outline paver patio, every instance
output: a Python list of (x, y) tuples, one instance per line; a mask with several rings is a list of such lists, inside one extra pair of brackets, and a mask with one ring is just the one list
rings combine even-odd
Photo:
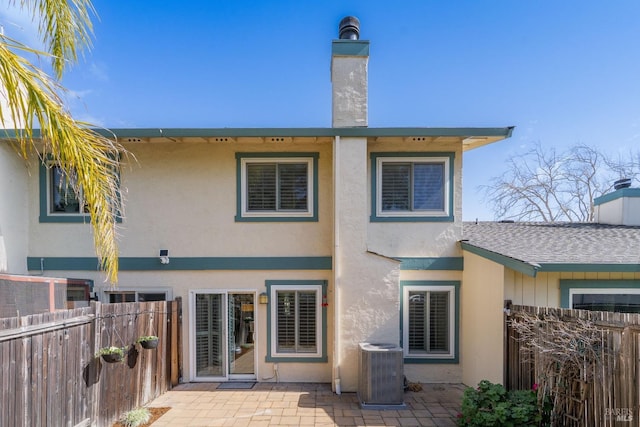
[(250, 390), (217, 390), (219, 383), (187, 383), (176, 387), (153, 401), (149, 406), (172, 408), (154, 423), (152, 427), (173, 426), (250, 426), (254, 427), (263, 426), (454, 426), (465, 386), (458, 384), (422, 384), (422, 390), (417, 392), (407, 391), (404, 397), (406, 409), (398, 410), (377, 410), (361, 409), (355, 392), (338, 395), (332, 392), (330, 384), (290, 383), (258, 383)]

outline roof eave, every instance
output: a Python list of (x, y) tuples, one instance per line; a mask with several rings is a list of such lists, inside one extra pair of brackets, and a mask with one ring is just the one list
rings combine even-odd
[[(452, 137), (462, 138), (464, 150), (470, 149), (511, 137), (513, 127), (491, 128), (446, 128), (424, 127), (403, 127), (391, 128), (351, 127), (349, 128), (116, 128), (112, 129), (96, 128), (96, 132), (106, 137), (121, 138), (204, 138), (227, 137), (233, 138), (244, 137), (370, 137)], [(16, 130), (5, 129), (0, 135), (0, 139), (16, 139), (24, 132), (20, 129)], [(36, 128), (33, 132), (33, 138), (40, 138), (40, 131)]]

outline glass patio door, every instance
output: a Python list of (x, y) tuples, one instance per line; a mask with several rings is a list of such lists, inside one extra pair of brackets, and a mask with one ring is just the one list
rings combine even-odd
[(204, 292), (192, 294), (192, 300), (194, 315), (194, 342), (192, 346), (195, 375), (196, 380), (212, 381), (244, 379), (249, 380), (255, 379), (254, 334), (254, 303), (255, 295), (251, 293)]
[(254, 294), (238, 293), (230, 293), (228, 296), (228, 307), (229, 311), (228, 318), (229, 322), (228, 331), (228, 337), (229, 343), (228, 347), (229, 375), (230, 379), (255, 379), (254, 334)]

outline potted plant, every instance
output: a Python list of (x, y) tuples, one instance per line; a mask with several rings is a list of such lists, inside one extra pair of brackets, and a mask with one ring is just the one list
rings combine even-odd
[(158, 342), (158, 337), (153, 335), (149, 336), (142, 336), (136, 341), (145, 349), (153, 349), (157, 348)]
[(108, 363), (113, 363), (120, 362), (123, 360), (125, 353), (125, 349), (121, 347), (109, 346), (111, 347), (105, 347), (100, 349), (96, 355), (102, 357), (103, 360)]

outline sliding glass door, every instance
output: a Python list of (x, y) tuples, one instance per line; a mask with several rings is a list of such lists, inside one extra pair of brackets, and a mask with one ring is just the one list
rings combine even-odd
[(237, 379), (252, 380), (256, 378), (254, 348), (255, 294), (244, 292), (213, 292), (193, 292), (191, 296), (193, 314), (192, 331), (193, 329), (192, 357), (195, 380), (208, 381), (233, 380)]

